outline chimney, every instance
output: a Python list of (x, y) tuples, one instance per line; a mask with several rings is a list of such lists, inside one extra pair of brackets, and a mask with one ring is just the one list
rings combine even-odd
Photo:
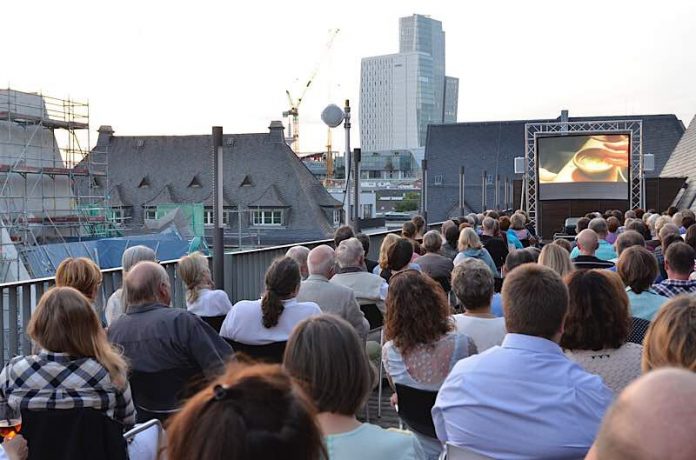
[(284, 127), (281, 121), (276, 120), (272, 121), (269, 127), (269, 136), (268, 138), (270, 142), (285, 143), (284, 131)]
[(114, 131), (110, 125), (101, 125), (98, 130), (98, 134), (97, 145), (104, 145), (108, 144), (113, 136)]
[(561, 111), (560, 120), (561, 123), (567, 123), (569, 120), (569, 111), (566, 109), (565, 109)]

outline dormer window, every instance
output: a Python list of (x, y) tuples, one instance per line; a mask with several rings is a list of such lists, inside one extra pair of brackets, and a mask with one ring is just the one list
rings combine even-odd
[(188, 186), (190, 188), (201, 188), (202, 186), (202, 185), (198, 177), (199, 176), (194, 176)]
[(253, 186), (253, 184), (251, 179), (249, 175), (246, 175), (244, 179), (241, 184), (242, 187), (247, 186)]
[(141, 181), (139, 185), (138, 184), (138, 188), (149, 188), (150, 186), (150, 181), (148, 176), (145, 176)]

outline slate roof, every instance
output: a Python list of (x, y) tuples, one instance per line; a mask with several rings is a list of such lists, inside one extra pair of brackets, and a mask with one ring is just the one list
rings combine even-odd
[[(332, 210), (342, 208), (342, 204), (331, 196), (285, 143), (282, 124), (273, 122), (268, 133), (223, 135), (224, 206), (247, 208), (266, 207), (287, 209), (287, 225), (279, 229), (264, 230), (274, 242), (293, 242), (302, 239), (322, 239), (333, 234)], [(213, 173), (212, 140), (210, 135), (167, 136), (113, 136), (109, 127), (100, 128), (100, 136), (95, 149), (108, 148), (109, 194), (111, 206), (133, 206), (133, 223), (142, 223), (142, 207), (168, 203), (202, 203), (206, 206), (213, 206)], [(76, 186), (85, 187), (83, 182)]]
[(687, 177), (687, 186), (682, 194), (676, 197), (673, 205), (682, 208), (690, 208), (696, 211), (696, 116), (694, 116), (688, 128), (682, 137), (661, 173), (660, 177)]
[[(460, 166), (465, 166), (465, 203), (470, 211), (480, 212), (482, 198), (481, 171), (486, 170), (489, 175), (499, 175), (502, 185), (506, 176), (511, 180), (522, 177), (514, 174), (514, 157), (524, 157), (525, 145), (525, 124), (560, 121), (551, 119), (480, 122), (429, 125), (424, 157), (428, 160), (428, 216), (431, 221), (443, 220), (459, 214), (458, 203)], [(674, 114), (657, 115), (570, 117), (568, 121), (642, 120), (643, 153), (651, 153), (655, 155), (656, 169), (647, 177), (658, 177), (684, 131), (684, 125)], [(491, 183), (487, 188), (487, 208), (494, 207), (495, 186)], [(501, 185), (499, 200), (502, 206), (503, 194)]]

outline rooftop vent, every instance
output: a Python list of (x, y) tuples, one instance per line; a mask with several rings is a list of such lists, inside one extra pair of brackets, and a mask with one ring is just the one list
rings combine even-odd
[(138, 184), (138, 188), (149, 188), (150, 186), (150, 181), (148, 176), (145, 176), (141, 181), (139, 185)]
[(249, 175), (246, 175), (240, 186), (253, 186), (253, 184), (251, 179)]
[(201, 188), (202, 186), (202, 185), (198, 177), (199, 176), (194, 176), (188, 186), (190, 188)]

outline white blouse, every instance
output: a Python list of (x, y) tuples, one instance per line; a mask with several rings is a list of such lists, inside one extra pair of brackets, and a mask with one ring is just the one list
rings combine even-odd
[(210, 317), (223, 316), (228, 314), (232, 307), (232, 305), (225, 291), (219, 290), (201, 289), (199, 291), (199, 295), (196, 301), (192, 303), (187, 302), (187, 307), (188, 311), (202, 317)]

